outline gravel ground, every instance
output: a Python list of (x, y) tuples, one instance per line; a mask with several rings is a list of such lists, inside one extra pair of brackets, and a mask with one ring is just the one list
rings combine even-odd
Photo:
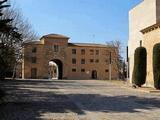
[(8, 80), (6, 81), (0, 81), (0, 86), (7, 91), (7, 95), (5, 99), (5, 103), (0, 104), (0, 120), (136, 120), (134, 119), (143, 120), (160, 120), (160, 94), (154, 94), (142, 92), (139, 92), (126, 86), (123, 82), (100, 81), (98, 80), (38, 80), (16, 80), (12, 81)]

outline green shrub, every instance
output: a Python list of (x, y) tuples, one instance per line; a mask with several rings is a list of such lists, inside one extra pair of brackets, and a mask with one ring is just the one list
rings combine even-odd
[(146, 49), (143, 47), (139, 47), (135, 50), (134, 59), (134, 67), (132, 77), (132, 83), (140, 87), (141, 87), (141, 85), (145, 84), (146, 78), (146, 61), (147, 63), (146, 59), (147, 53), (146, 54)]
[(154, 82), (154, 86), (156, 89), (160, 89), (160, 43), (158, 43), (154, 45), (153, 50), (153, 68)]

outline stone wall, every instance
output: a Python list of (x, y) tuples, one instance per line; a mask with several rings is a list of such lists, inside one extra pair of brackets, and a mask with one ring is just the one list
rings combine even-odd
[(148, 31), (150, 32), (144, 33), (144, 40), (143, 45), (147, 50), (147, 72), (146, 85), (148, 86), (152, 86), (152, 87), (154, 86), (153, 71), (153, 48), (156, 43), (160, 43), (160, 29), (159, 27), (153, 30)]
[(158, 10), (159, 8), (155, 5), (160, 5), (158, 1), (159, 0), (145, 0), (139, 4), (135, 7), (130, 10), (129, 13), (129, 39), (128, 43), (129, 53), (129, 74), (130, 82), (132, 79), (132, 75), (134, 63), (134, 53), (136, 48), (140, 46), (140, 40), (142, 40), (142, 45), (144, 44), (144, 40), (143, 35), (140, 31), (145, 28), (154, 24), (158, 21), (158, 17), (156, 16), (159, 16), (160, 12), (159, 11), (159, 14), (155, 12), (160, 10)]
[[(31, 78), (31, 71), (32, 67), (37, 69), (37, 74), (36, 78), (40, 79), (43, 78), (48, 78), (49, 76), (49, 62), (51, 61), (58, 60), (62, 62), (63, 66), (63, 78), (68, 79), (91, 79), (92, 75), (92, 71), (95, 70), (97, 71), (97, 79), (109, 79), (109, 53), (112, 52), (112, 79), (118, 79), (118, 65), (117, 67), (118, 62), (117, 59), (118, 55), (117, 48), (113, 47), (109, 47), (104, 45), (93, 45), (93, 44), (85, 46), (85, 44), (78, 46), (75, 45), (71, 46), (68, 43), (68, 38), (57, 38), (51, 37), (53, 38), (42, 38), (40, 41), (36, 42), (31, 42), (24, 44), (24, 52), (22, 70), (22, 78)], [(58, 45), (58, 51), (54, 52), (54, 45)], [(36, 63), (32, 63), (32, 57), (36, 57)], [(72, 54), (72, 49), (76, 49), (76, 55)], [(72, 60), (74, 57), (76, 60), (76, 64), (72, 64)], [(81, 53), (82, 48), (83, 49), (85, 50), (85, 54), (83, 56)], [(85, 64), (81, 64), (81, 59), (85, 59)], [(37, 51), (35, 53), (31, 50), (36, 47)], [(72, 69), (76, 69), (76, 72), (73, 72)], [(90, 50), (94, 51), (92, 55)], [(93, 59), (93, 62), (90, 62), (91, 59)], [(98, 54), (95, 52), (98, 51)]]

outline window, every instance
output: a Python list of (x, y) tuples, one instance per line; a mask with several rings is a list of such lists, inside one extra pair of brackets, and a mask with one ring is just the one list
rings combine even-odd
[(109, 58), (105, 60), (105, 62), (107, 65), (110, 64)]
[(81, 72), (85, 72), (85, 69), (81, 69)]
[(85, 49), (82, 49), (81, 51), (81, 55), (85, 55)]
[(76, 59), (74, 57), (72, 60), (72, 64), (76, 64)]
[(36, 57), (32, 57), (32, 63), (36, 63), (37, 62)]
[(72, 49), (72, 54), (76, 54), (76, 49)]
[(109, 72), (108, 68), (107, 70), (106, 68), (105, 72)]
[(59, 50), (59, 46), (58, 45), (54, 45), (54, 49), (53, 47), (54, 51), (54, 52), (58, 52)]
[(76, 72), (76, 69), (74, 68), (73, 67), (72, 72)]
[(81, 64), (85, 64), (85, 59), (81, 59)]
[(99, 63), (99, 59), (96, 59), (95, 62), (98, 63)]
[(94, 50), (91, 49), (90, 51), (90, 55), (94, 55)]
[(35, 79), (37, 76), (37, 68), (31, 68), (31, 78)]
[(96, 50), (96, 55), (99, 55), (99, 50)]
[(37, 48), (35, 47), (32, 48), (32, 53), (36, 53), (37, 52)]
[(95, 61), (92, 59), (90, 59), (90, 63), (93, 63)]

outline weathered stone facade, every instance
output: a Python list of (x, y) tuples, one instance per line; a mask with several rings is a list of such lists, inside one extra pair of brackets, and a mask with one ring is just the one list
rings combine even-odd
[(23, 51), (24, 53), (23, 57), (22, 72), (22, 78), (38, 78), (36, 79), (45, 78), (49, 78), (50, 71), (49, 68), (49, 62), (52, 61), (57, 64), (58, 68), (59, 79), (93, 79), (91, 78), (98, 79), (109, 79), (109, 73), (110, 73), (109, 69), (110, 51), (111, 53), (111, 58), (112, 62), (111, 73), (112, 79), (118, 79), (117, 56), (118, 58), (117, 49), (117, 48), (104, 45), (97, 44), (77, 43), (68, 43), (69, 38), (65, 36), (56, 34), (50, 34), (42, 37), (39, 41), (35, 41), (24, 43), (24, 47)]
[[(128, 54), (129, 58), (129, 76), (130, 82), (132, 81), (132, 77), (134, 62), (134, 57), (135, 49), (140, 46), (140, 41), (142, 44), (142, 46), (146, 48), (147, 52), (147, 72), (146, 85), (149, 86), (153, 86), (153, 73), (152, 62), (152, 58), (153, 48), (154, 44), (160, 42), (160, 39), (158, 39), (160, 33), (158, 28), (155, 29), (154, 27), (160, 22), (160, 0), (145, 0), (139, 4), (135, 7), (129, 11), (129, 37), (128, 46), (129, 50)], [(151, 29), (149, 28), (153, 28), (153, 30)]]
[(153, 70), (153, 48), (156, 43), (160, 43), (160, 25), (158, 22), (157, 24), (150, 26), (146, 28), (141, 31), (142, 32), (144, 37), (143, 46), (146, 48), (147, 52), (147, 70), (146, 85), (149, 86), (154, 86)]

